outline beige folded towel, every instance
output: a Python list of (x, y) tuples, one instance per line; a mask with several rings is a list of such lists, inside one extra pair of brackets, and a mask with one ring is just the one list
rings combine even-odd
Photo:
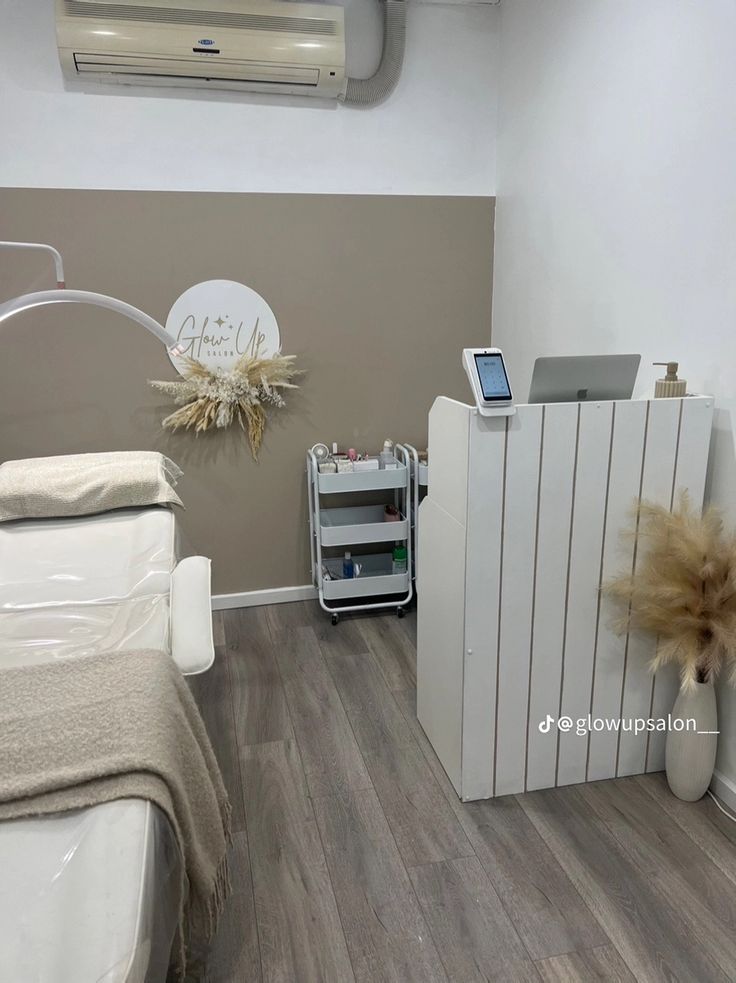
[(151, 801), (166, 813), (176, 836), (183, 859), (182, 905), (179, 914), (179, 943), (172, 954), (175, 973), (184, 978), (188, 951), (198, 952), (212, 937), (229, 889), (226, 854), (230, 836), (230, 805), (205, 728), (185, 680), (169, 655), (159, 651), (111, 652), (0, 671), (0, 820), (51, 814), (90, 806), (121, 798), (143, 798)]
[(158, 452), (144, 451), (126, 451), (57, 456), (8, 461), (0, 465), (0, 522), (29, 518), (52, 518), (93, 514), (126, 507), (142, 507), (159, 504), (183, 505), (174, 488), (182, 472), (174, 463)]

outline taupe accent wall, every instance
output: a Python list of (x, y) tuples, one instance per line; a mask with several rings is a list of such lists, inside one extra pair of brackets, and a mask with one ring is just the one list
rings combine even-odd
[[(240, 280), (261, 293), (277, 315), (284, 353), (295, 353), (306, 372), (287, 409), (273, 415), (258, 463), (254, 463), (240, 430), (199, 436), (165, 433), (159, 425), (171, 404), (146, 384), (152, 378), (177, 378), (162, 346), (142, 328), (110, 312), (74, 305), (29, 311), (0, 326), (0, 459), (115, 449), (157, 449), (175, 459), (185, 471), (179, 489), (187, 508), (181, 520), (190, 547), (213, 558), (214, 592), (228, 593), (309, 583), (310, 579), (304, 453), (316, 440), (378, 451), (385, 436), (426, 446), (427, 412), (438, 393), (465, 400), (470, 396), (460, 361), (462, 347), (487, 344), (490, 339), (494, 198), (275, 195), (0, 189), (0, 239), (50, 242), (63, 253), (68, 286), (110, 294), (131, 303), (163, 322), (174, 300), (193, 283), (214, 278)], [(0, 253), (0, 299), (54, 285), (53, 269), (44, 257)]]

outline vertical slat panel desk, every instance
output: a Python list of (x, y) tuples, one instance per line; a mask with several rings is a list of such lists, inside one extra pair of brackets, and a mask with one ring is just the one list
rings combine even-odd
[[(418, 590), (417, 715), (459, 796), (465, 801), (662, 769), (664, 765), (664, 732), (610, 729), (577, 733), (577, 720), (662, 717), (671, 709), (678, 686), (676, 673), (666, 668), (653, 676), (647, 667), (656, 643), (635, 633), (618, 637), (609, 626), (613, 612), (598, 587), (614, 573), (635, 568), (637, 543), (621, 534), (632, 527), (634, 503), (639, 497), (672, 507), (682, 489), (699, 508), (703, 501), (714, 401), (710, 396), (689, 396), (684, 398), (520, 405), (512, 417), (481, 417), (474, 408), (444, 397), (437, 398), (429, 415), (429, 492), (420, 508)], [(560, 732), (555, 722), (564, 715), (576, 722), (571, 732)], [(546, 731), (538, 726), (550, 716), (555, 721)]]

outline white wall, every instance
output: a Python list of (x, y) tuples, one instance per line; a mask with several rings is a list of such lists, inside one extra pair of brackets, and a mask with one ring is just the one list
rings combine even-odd
[[(710, 495), (736, 523), (736, 462), (733, 427), (736, 398), (736, 67), (732, 46), (736, 35), (736, 3), (725, 0), (504, 0), (501, 12), (501, 63), (493, 342), (504, 348), (518, 393), (526, 395), (534, 358), (540, 354), (642, 352), (639, 391), (648, 391), (657, 372), (648, 362), (678, 358), (691, 389), (716, 394), (718, 407), (711, 463)], [(736, 693), (721, 691), (721, 733), (718, 769), (736, 782)]]
[[(495, 189), (495, 131), (498, 10), (494, 7), (409, 7), (406, 70), (393, 97), (380, 107), (364, 110), (310, 101), (236, 94), (196, 94), (98, 87), (87, 92), (65, 90), (56, 54), (53, 0), (0, 0), (3, 46), (0, 61), (0, 186), (365, 194), (492, 195)], [(356, 75), (371, 74), (380, 53), (380, 24), (375, 0), (348, 0), (349, 70)]]

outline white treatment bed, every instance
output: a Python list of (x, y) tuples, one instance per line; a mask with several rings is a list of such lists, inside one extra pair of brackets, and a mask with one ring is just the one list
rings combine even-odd
[[(164, 983), (177, 916), (181, 858), (166, 817), (154, 806), (140, 799), (126, 799), (63, 815), (0, 823), (0, 978), (23, 983)], [(155, 506), (69, 519), (25, 520), (0, 524), (0, 664), (17, 665), (115, 649), (162, 648), (171, 652), (184, 671), (204, 671), (213, 657), (211, 634), (203, 636), (203, 623), (209, 620), (209, 564), (206, 560), (206, 585), (201, 576), (177, 578), (187, 561), (174, 574), (180, 552), (174, 511)], [(197, 646), (199, 663), (193, 662), (186, 641)], [(183, 655), (177, 657), (177, 631)]]

